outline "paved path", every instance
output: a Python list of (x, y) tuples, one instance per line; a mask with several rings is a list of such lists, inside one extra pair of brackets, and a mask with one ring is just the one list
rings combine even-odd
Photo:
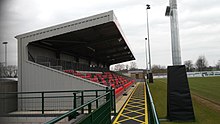
[(147, 108), (146, 91), (145, 87), (146, 88), (144, 83), (138, 83), (137, 85), (129, 97), (125, 104), (122, 108), (117, 116), (114, 121), (113, 124), (148, 124), (148, 117)]

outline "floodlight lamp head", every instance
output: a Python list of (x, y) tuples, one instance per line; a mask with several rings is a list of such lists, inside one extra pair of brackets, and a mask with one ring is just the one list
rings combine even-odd
[(148, 10), (149, 8), (150, 10), (150, 5), (149, 4), (146, 5)]
[(1, 44), (7, 44), (9, 42), (4, 42)]
[(170, 16), (171, 14), (171, 10), (170, 6), (167, 6), (165, 14), (165, 16)]

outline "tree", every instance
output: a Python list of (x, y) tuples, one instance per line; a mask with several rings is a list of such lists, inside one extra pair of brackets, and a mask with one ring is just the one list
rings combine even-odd
[(133, 70), (137, 69), (137, 65), (136, 62), (130, 62), (130, 68), (128, 69)]
[(186, 60), (188, 61), (184, 61), (184, 65), (186, 66), (186, 71), (189, 72), (193, 70), (193, 64), (192, 60)]
[(120, 70), (124, 70), (125, 69), (125, 65), (124, 64), (120, 64)]
[(120, 71), (125, 69), (125, 65), (123, 64), (116, 64), (114, 68), (115, 71)]
[(115, 72), (116, 71), (120, 71), (119, 70), (120, 66), (119, 68), (120, 64), (116, 64), (114, 67)]
[(5, 77), (11, 77), (9, 78), (16, 77), (17, 77), (17, 67), (13, 65), (9, 65), (11, 66), (3, 67), (3, 73)]
[(152, 68), (152, 72), (155, 73), (166, 73), (166, 67), (165, 66), (157, 65), (153, 65)]
[(126, 70), (129, 70), (129, 65), (127, 63), (125, 66)]
[(205, 57), (206, 56), (199, 56), (195, 64), (196, 68), (197, 66), (198, 71), (203, 71), (208, 65), (208, 63)]

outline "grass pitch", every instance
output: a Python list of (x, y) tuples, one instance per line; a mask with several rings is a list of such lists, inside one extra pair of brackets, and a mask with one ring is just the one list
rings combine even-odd
[(220, 104), (220, 76), (218, 77), (209, 77), (193, 78), (189, 78), (189, 82), (191, 91), (193, 93), (201, 96), (210, 100), (219, 104)]
[[(192, 98), (195, 116), (196, 118), (195, 122), (181, 122), (181, 124), (220, 124), (220, 111), (211, 105), (207, 105), (207, 102), (202, 101), (196, 97), (193, 96), (200, 96), (205, 99), (212, 102), (216, 103), (220, 103), (220, 77), (202, 77), (200, 78), (188, 78), (192, 95)], [(154, 81), (155, 83), (149, 85), (156, 108), (159, 118), (166, 118), (167, 106), (167, 85), (166, 80), (168, 79), (155, 79)], [(160, 122), (163, 124), (175, 124), (178, 122)]]

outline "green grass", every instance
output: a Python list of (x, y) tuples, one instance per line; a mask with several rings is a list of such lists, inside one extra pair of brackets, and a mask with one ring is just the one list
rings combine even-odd
[[(220, 76), (218, 77), (202, 77), (192, 78), (188, 78), (190, 88), (191, 92), (195, 94), (203, 97), (210, 100), (220, 104)], [(155, 81), (163, 82), (167, 83), (167, 79), (158, 79)]]
[(214, 101), (220, 104), (220, 77), (202, 77), (200, 78), (189, 78), (189, 81), (191, 92), (206, 98), (212, 101)]
[[(191, 91), (192, 92), (207, 98), (216, 102), (218, 102), (220, 98), (219, 95), (220, 95), (219, 90), (220, 82), (220, 77), (213, 77), (209, 78), (205, 77), (206, 78), (189, 78), (190, 85)], [(181, 122), (181, 124), (220, 124), (220, 116), (219, 118), (220, 112), (207, 107), (202, 103), (197, 100), (193, 99), (192, 98), (194, 110), (196, 121), (194, 122)], [(166, 79), (157, 79), (156, 78), (155, 83), (149, 85), (154, 101), (159, 118), (166, 118), (166, 116), (167, 108), (166, 110), (167, 104), (167, 88)], [(178, 122), (160, 122), (163, 124), (175, 124)]]

